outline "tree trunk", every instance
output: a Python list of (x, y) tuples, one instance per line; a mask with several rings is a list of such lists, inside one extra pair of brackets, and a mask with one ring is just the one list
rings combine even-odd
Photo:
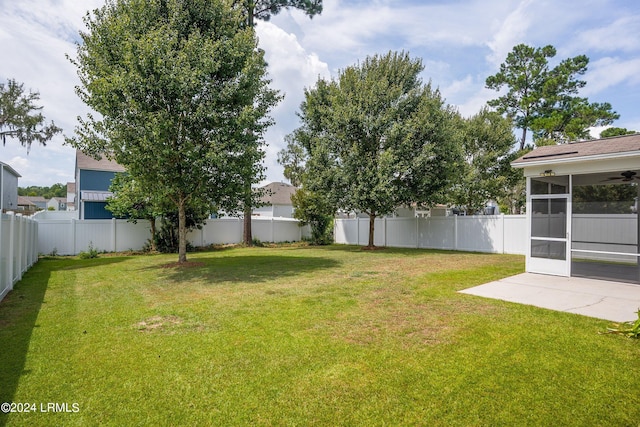
[(153, 218), (149, 218), (150, 225), (151, 239), (151, 245), (150, 250), (153, 252), (157, 251), (155, 238), (156, 236), (156, 221), (154, 217)]
[(374, 212), (370, 214), (369, 215), (370, 220), (369, 229), (369, 233), (368, 246), (366, 247), (372, 248), (375, 246), (374, 243), (374, 235), (375, 223), (376, 213)]
[(252, 246), (253, 243), (252, 232), (251, 213), (252, 215), (251, 205), (247, 205), (245, 202), (244, 215), (243, 240), (243, 243), (247, 246)]
[(523, 150), (525, 146), (526, 141), (527, 127), (523, 128), (522, 135), (520, 142), (520, 150)]
[(178, 263), (184, 263), (187, 261), (186, 250), (186, 221), (185, 204), (185, 200), (181, 198), (178, 204), (178, 218), (179, 222), (178, 226), (179, 246), (178, 252), (179, 256)]

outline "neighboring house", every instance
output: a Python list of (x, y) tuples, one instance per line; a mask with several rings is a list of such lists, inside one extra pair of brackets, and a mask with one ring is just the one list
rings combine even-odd
[(30, 214), (33, 213), (39, 209), (37, 207), (28, 197), (24, 196), (18, 196), (18, 211), (22, 213), (26, 213)]
[(75, 211), (76, 186), (75, 182), (68, 182), (67, 185), (66, 209), (69, 211)]
[(5, 163), (0, 162), (0, 212), (16, 210), (18, 206), (18, 178), (22, 176), (16, 172), (12, 167)]
[(76, 193), (75, 206), (79, 213), (79, 219), (109, 219), (113, 218), (112, 213), (106, 209), (107, 200), (112, 194), (109, 190), (112, 180), (117, 173), (126, 171), (123, 167), (114, 161), (104, 158), (97, 160), (78, 150), (76, 152), (76, 169), (75, 174), (76, 180), (75, 187)]
[(293, 204), (290, 197), (296, 192), (297, 188), (289, 184), (280, 182), (274, 182), (260, 188), (265, 190), (265, 195), (260, 199), (264, 206), (254, 209), (252, 214), (257, 216), (274, 217), (279, 217), (292, 218), (294, 209)]
[(37, 209), (42, 210), (46, 210), (47, 208), (47, 201), (44, 197), (40, 196), (23, 196), (25, 199), (29, 201), (35, 205)]
[(47, 201), (47, 210), (64, 211), (68, 210), (67, 209), (67, 203), (66, 198), (62, 197), (53, 197)]

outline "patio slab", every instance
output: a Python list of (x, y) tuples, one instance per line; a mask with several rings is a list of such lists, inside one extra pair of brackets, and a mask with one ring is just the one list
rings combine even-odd
[(635, 321), (638, 317), (637, 312), (640, 307), (640, 285), (574, 277), (563, 277), (530, 273), (525, 273), (460, 291), (462, 293), (529, 305), (559, 311), (563, 311), (616, 322)]

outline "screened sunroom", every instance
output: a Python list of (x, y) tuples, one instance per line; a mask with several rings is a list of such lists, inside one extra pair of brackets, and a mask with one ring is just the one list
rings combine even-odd
[(540, 147), (513, 162), (511, 166), (523, 169), (527, 182), (527, 204), (528, 244), (526, 258), (526, 272), (593, 278), (632, 283), (640, 283), (640, 216), (638, 210), (640, 188), (640, 134), (631, 135), (559, 145)]

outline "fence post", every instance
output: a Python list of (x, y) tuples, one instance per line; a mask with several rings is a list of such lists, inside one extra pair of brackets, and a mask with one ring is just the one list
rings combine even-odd
[(360, 233), (359, 222), (359, 218), (356, 213), (356, 245), (359, 245), (360, 243)]
[(383, 235), (383, 246), (386, 247), (387, 245), (387, 219), (386, 215), (383, 219), (384, 234)]
[(501, 228), (500, 226), (501, 234), (501, 247), (499, 253), (505, 254), (505, 218), (504, 213), (501, 213), (500, 216)]
[(15, 230), (15, 212), (7, 212), (10, 216), (9, 235), (9, 242), (8, 265), (7, 274), (9, 289), (12, 290), (14, 281), (14, 252)]
[(458, 251), (458, 215), (454, 215), (454, 250)]
[(116, 227), (117, 227), (115, 218), (112, 218), (112, 227), (111, 246), (111, 250), (112, 252), (116, 252), (116, 232), (117, 234)]
[(72, 217), (70, 224), (71, 228), (71, 232), (69, 234), (71, 241), (71, 245), (69, 246), (73, 249), (71, 255), (75, 255), (77, 254), (76, 243), (76, 219)]
[(275, 241), (274, 236), (274, 219), (272, 216), (270, 221), (271, 223), (271, 240), (269, 241), (273, 242)]
[(25, 222), (21, 214), (17, 214), (18, 236), (17, 259), (17, 269), (18, 267), (17, 276), (17, 280), (21, 280), (23, 272), (24, 253), (25, 241)]
[(415, 247), (418, 248), (420, 247), (419, 242), (419, 225), (418, 218), (416, 215), (415, 220)]

